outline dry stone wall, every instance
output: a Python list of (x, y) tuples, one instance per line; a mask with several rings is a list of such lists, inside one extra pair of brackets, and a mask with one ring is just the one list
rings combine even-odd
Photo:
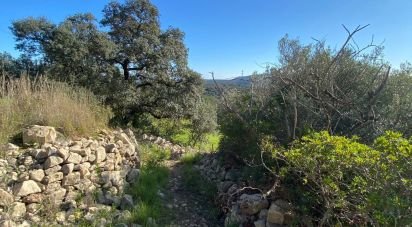
[(291, 204), (281, 198), (271, 199), (267, 198), (265, 194), (258, 189), (249, 187), (241, 183), (241, 180), (239, 175), (240, 170), (230, 165), (222, 165), (219, 160), (218, 154), (205, 155), (196, 167), (202, 174), (206, 178), (216, 184), (218, 189), (218, 202), (220, 205), (222, 210), (226, 215), (225, 222), (225, 226), (232, 226), (236, 225), (243, 226), (270, 227), (287, 226), (292, 224), (294, 220), (293, 208)]
[[(97, 136), (93, 138), (81, 138), (73, 140), (67, 139), (59, 139), (54, 128), (36, 125), (23, 130), (23, 142), (34, 146), (24, 149), (12, 144), (8, 144), (0, 146), (1, 157), (0, 162), (0, 226), (63, 225), (74, 225), (79, 218), (78, 214), (80, 210), (84, 218), (91, 221), (100, 210), (111, 210), (113, 206), (119, 210), (118, 215), (122, 216), (122, 211), (134, 205), (133, 197), (124, 193), (124, 189), (130, 184), (136, 182), (139, 176), (140, 161), (138, 144), (132, 131), (128, 130), (103, 131)], [(107, 220), (103, 220), (100, 224), (105, 225)]]

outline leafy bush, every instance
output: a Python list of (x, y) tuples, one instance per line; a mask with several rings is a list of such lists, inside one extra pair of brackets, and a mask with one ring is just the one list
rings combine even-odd
[(200, 111), (205, 113), (200, 116), (198, 115), (192, 119), (172, 119), (168, 118), (160, 119), (153, 118), (152, 116), (146, 115), (145, 118), (140, 118), (136, 125), (139, 129), (141, 133), (146, 133), (160, 136), (177, 144), (184, 146), (191, 146), (201, 150), (214, 151), (219, 147), (220, 135), (216, 128), (216, 114), (212, 111), (209, 116), (206, 112), (211, 109), (206, 108)]
[(370, 224), (375, 225), (395, 226), (404, 225), (412, 222), (412, 140), (404, 139), (400, 133), (388, 132), (375, 140), (372, 146), (359, 143), (357, 137), (350, 138), (339, 136), (332, 136), (326, 131), (305, 136), (300, 140), (294, 142), (290, 149), (286, 149), (274, 146), (273, 143), (266, 141), (263, 146), (266, 150), (270, 150), (278, 165), (277, 172), (284, 186), (289, 189), (291, 194), (290, 198), (297, 207), (299, 213), (303, 215), (308, 214), (316, 219), (317, 224), (332, 226), (337, 224), (364, 225)]
[(359, 136), (361, 141), (370, 143), (378, 136), (387, 130), (396, 130), (407, 136), (411, 135), (412, 124), (411, 120), (412, 106), (412, 66), (407, 64), (403, 65), (400, 70), (393, 70), (382, 61), (382, 46), (368, 46), (361, 51), (350, 44), (353, 36), (361, 28), (357, 28), (339, 50), (331, 48), (323, 41), (316, 42), (311, 44), (303, 44), (298, 39), (290, 39), (287, 35), (279, 41), (279, 63), (267, 68), (266, 72), (261, 74), (252, 76), (249, 89), (221, 89), (221, 103), (218, 118), (222, 135), (222, 148), (236, 153), (249, 162), (255, 161), (255, 165), (260, 164), (260, 151), (258, 145), (262, 138), (269, 136), (281, 144), (286, 146), (295, 140), (313, 130), (318, 131), (326, 130), (334, 135)]
[(111, 111), (107, 108), (103, 106), (99, 100), (92, 93), (85, 89), (70, 86), (64, 83), (52, 81), (44, 77), (40, 77), (35, 80), (24, 77), (18, 79), (8, 80), (3, 76), (0, 82), (0, 143), (4, 143), (20, 131), (25, 126), (35, 124), (54, 126), (60, 129), (67, 135), (88, 135), (108, 126), (108, 122), (111, 116)]

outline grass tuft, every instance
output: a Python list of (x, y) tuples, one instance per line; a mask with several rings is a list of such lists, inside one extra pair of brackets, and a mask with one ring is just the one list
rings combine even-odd
[(180, 159), (183, 164), (188, 165), (193, 165), (197, 163), (201, 158), (202, 157), (200, 152), (187, 152), (182, 155), (181, 159)]
[(141, 152), (143, 164), (139, 178), (139, 180), (128, 189), (128, 193), (131, 194), (138, 204), (132, 211), (132, 218), (129, 223), (138, 223), (146, 226), (150, 226), (150, 220), (157, 220), (168, 215), (165, 214), (165, 209), (163, 206), (162, 199), (158, 193), (168, 185), (169, 169), (163, 165), (163, 161), (170, 158), (170, 151), (164, 150), (155, 145), (142, 145), (142, 152)]
[(98, 130), (107, 127), (112, 112), (107, 108), (88, 90), (81, 88), (69, 86), (68, 84), (49, 80), (45, 77), (39, 77), (35, 79), (30, 79), (24, 76), (17, 79), (7, 79), (3, 75), (0, 79), (0, 143), (4, 143), (8, 141), (15, 135), (19, 133), (24, 126), (35, 124), (53, 126), (57, 128), (65, 134), (69, 136), (81, 136), (93, 134)]

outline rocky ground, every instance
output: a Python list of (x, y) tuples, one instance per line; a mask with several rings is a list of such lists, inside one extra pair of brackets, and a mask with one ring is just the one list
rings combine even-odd
[(173, 216), (174, 221), (168, 226), (173, 227), (184, 226), (189, 227), (207, 227), (222, 226), (218, 216), (211, 211), (216, 209), (210, 206), (210, 201), (205, 201), (205, 197), (186, 188), (183, 179), (184, 177), (182, 173), (183, 164), (178, 160), (169, 160), (166, 164), (170, 169), (171, 172), (168, 186), (166, 189), (165, 194), (169, 196), (164, 201), (167, 208)]
[[(23, 131), (23, 143), (28, 144), (35, 144), (23, 149), (12, 144), (2, 145), (0, 149), (3, 156), (0, 160), (0, 227), (29, 226), (69, 226), (81, 225), (105, 226), (110, 225), (139, 227), (139, 224), (123, 224), (122, 220), (130, 219), (132, 209), (136, 204), (131, 195), (125, 194), (125, 188), (138, 180), (140, 171), (139, 145), (131, 130), (102, 131), (97, 137), (73, 139), (60, 138), (53, 127), (33, 126)], [(171, 143), (159, 137), (144, 135), (142, 139), (159, 147), (171, 150), (171, 158), (163, 163), (170, 171), (167, 187), (158, 192), (167, 213), (164, 220), (152, 220), (149, 226), (189, 227), (242, 226), (272, 227), (290, 225), (294, 218), (292, 205), (278, 197), (269, 198), (257, 189), (243, 190), (246, 188), (238, 177), (239, 170), (231, 165), (222, 164), (215, 154), (203, 153), (200, 161), (196, 165), (184, 163), (181, 158), (184, 153), (194, 151)], [(209, 189), (208, 184), (214, 185), (213, 198), (205, 195), (204, 191)], [(192, 172), (192, 180), (196, 185), (189, 187), (187, 183), (187, 171)]]
[(129, 195), (124, 193), (124, 189), (137, 180), (139, 176), (140, 159), (137, 142), (131, 130), (102, 131), (96, 138), (83, 138), (74, 140), (63, 138), (58, 138), (58, 134), (53, 127), (39, 126), (32, 126), (23, 131), (23, 143), (31, 145), (27, 148), (22, 148), (12, 144), (3, 145), (0, 150), (3, 157), (0, 161), (0, 226), (42, 226), (61, 225), (72, 226), (83, 222), (91, 224), (104, 225), (110, 224), (113, 220), (99, 217), (102, 212), (113, 212), (113, 216), (121, 217), (127, 209), (134, 206), (133, 198)]

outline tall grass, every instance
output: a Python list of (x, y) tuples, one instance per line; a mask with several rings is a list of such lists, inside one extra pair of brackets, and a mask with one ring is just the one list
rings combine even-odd
[(23, 76), (17, 79), (7, 79), (4, 75), (0, 77), (0, 143), (4, 143), (19, 132), (25, 126), (35, 124), (53, 126), (59, 129), (65, 134), (69, 136), (78, 136), (85, 135), (96, 132), (99, 129), (107, 127), (111, 112), (108, 108), (103, 106), (99, 100), (89, 91), (85, 89), (71, 86), (65, 83), (53, 81), (45, 77), (39, 77), (33, 79)]

